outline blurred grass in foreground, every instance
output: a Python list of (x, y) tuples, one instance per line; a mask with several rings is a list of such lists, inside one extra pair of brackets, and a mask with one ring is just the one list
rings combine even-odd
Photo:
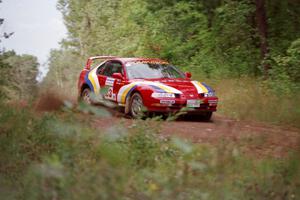
[(14, 109), (0, 103), (0, 199), (131, 199), (270, 199), (300, 199), (300, 167), (299, 152), (294, 152), (289, 158), (256, 160), (243, 154), (234, 143), (222, 142), (217, 145), (192, 144), (177, 138), (165, 138), (157, 134), (157, 130), (152, 130), (147, 121), (138, 121), (128, 129), (120, 125), (102, 133), (89, 127), (88, 123), (80, 122), (75, 118), (72, 110), (65, 108), (61, 111), (37, 115), (31, 110), (24, 108)]

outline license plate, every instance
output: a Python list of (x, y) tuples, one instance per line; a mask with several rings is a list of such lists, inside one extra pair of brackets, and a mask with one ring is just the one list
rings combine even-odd
[(187, 100), (187, 107), (193, 108), (200, 107), (200, 100)]

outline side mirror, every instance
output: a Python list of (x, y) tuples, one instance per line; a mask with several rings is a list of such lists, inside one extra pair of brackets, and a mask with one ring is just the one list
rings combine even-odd
[(186, 79), (187, 78), (191, 78), (192, 76), (191, 72), (185, 72)]
[(124, 80), (123, 79), (123, 77), (121, 73), (113, 73), (112, 77), (116, 79)]

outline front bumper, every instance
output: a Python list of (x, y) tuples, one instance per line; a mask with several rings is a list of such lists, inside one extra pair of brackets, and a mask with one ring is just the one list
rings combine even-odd
[[(181, 111), (189, 113), (198, 113), (209, 112), (213, 112), (217, 111), (218, 98), (216, 97), (205, 97), (207, 98), (191, 99), (173, 99), (169, 98), (161, 99), (155, 99), (150, 103), (146, 105), (148, 111), (151, 112), (161, 112), (165, 113), (172, 112), (177, 112)], [(187, 104), (188, 100), (198, 100), (200, 101), (200, 105), (196, 107), (189, 107)]]

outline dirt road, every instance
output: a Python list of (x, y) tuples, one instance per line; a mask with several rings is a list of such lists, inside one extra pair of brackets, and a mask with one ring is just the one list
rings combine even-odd
[[(222, 141), (226, 142), (226, 144), (236, 145), (244, 151), (253, 155), (261, 157), (269, 156), (276, 157), (282, 157), (287, 155), (292, 150), (299, 148), (300, 140), (300, 130), (295, 128), (277, 126), (264, 123), (241, 121), (228, 118), (219, 114), (215, 114), (210, 122), (205, 122), (192, 119), (194, 118), (186, 119), (182, 119), (174, 121), (151, 121), (150, 126), (154, 129), (158, 129), (159, 134), (166, 136), (175, 136), (187, 139), (197, 143), (216, 144)], [(103, 130), (122, 123), (125, 127), (129, 127), (137, 121), (131, 119), (125, 118), (121, 113), (113, 111), (112, 114), (112, 118), (94, 118), (92, 123), (95, 128)]]
[[(223, 141), (225, 145), (232, 145), (237, 146), (244, 151), (258, 157), (272, 156), (273, 157), (280, 157), (288, 155), (292, 151), (300, 148), (300, 129), (288, 127), (272, 125), (267, 123), (262, 123), (247, 121), (240, 121), (215, 113), (211, 121), (207, 122), (196, 120), (194, 118), (186, 119), (182, 119), (174, 121), (150, 121), (150, 128), (156, 129), (161, 136), (175, 136), (190, 140), (195, 143), (213, 144), (218, 144)], [(110, 109), (106, 109), (111, 113), (112, 117), (98, 117), (88, 114), (78, 113), (78, 120), (84, 120), (89, 122), (94, 127), (102, 131), (121, 124), (127, 128), (138, 122), (134, 120), (126, 118), (123, 113)], [(44, 98), (41, 98), (39, 104), (37, 104), (36, 109), (42, 112), (47, 111), (54, 111), (60, 109), (64, 102), (58, 98), (53, 98), (53, 95), (48, 95)], [(48, 100), (52, 97), (51, 101)]]

